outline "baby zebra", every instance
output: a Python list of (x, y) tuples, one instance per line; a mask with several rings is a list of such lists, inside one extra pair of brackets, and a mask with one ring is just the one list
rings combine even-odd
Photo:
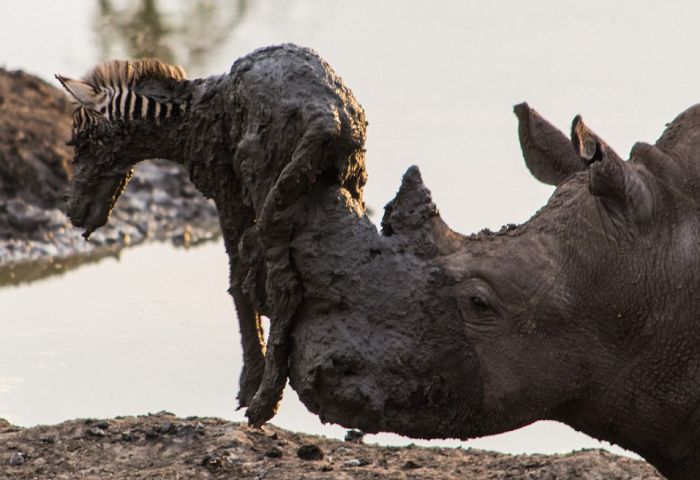
[[(230, 264), (230, 292), (236, 304), (242, 337), (244, 361), (238, 397), (241, 406), (248, 406), (247, 416), (253, 424), (262, 424), (273, 415), (287, 378), (288, 350), (291, 320), (302, 299), (289, 247), (301, 207), (317, 184), (338, 184), (360, 201), (366, 177), (363, 152), (366, 124), (363, 109), (333, 70), (314, 51), (289, 44), (260, 49), (236, 61), (229, 74), (187, 81), (184, 70), (153, 59), (108, 62), (94, 68), (79, 81), (56, 75), (75, 102), (71, 144), (75, 146), (74, 174), (66, 212), (74, 225), (85, 229), (85, 237), (108, 221), (112, 208), (126, 186), (135, 163), (145, 159), (164, 158), (185, 166), (195, 186), (216, 204)], [(265, 356), (259, 315), (266, 315), (272, 320)], [(284, 298), (269, 304), (265, 300)]]

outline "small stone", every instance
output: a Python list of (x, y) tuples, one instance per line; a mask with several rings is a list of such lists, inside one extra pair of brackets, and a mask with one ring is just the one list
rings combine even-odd
[(407, 470), (420, 468), (420, 465), (415, 462), (411, 460), (407, 460), (402, 467), (402, 469)]
[(130, 442), (134, 440), (134, 437), (132, 433), (130, 432), (122, 432), (120, 437), (121, 441), (128, 442)]
[(105, 430), (109, 428), (109, 423), (105, 421), (101, 421), (95, 424), (96, 427), (102, 430)]
[(166, 421), (164, 422), (158, 426), (158, 430), (161, 434), (165, 434), (170, 433), (175, 430), (176, 427), (171, 423), (173, 422)]
[(15, 452), (11, 457), (9, 461), (10, 466), (19, 466), (25, 463), (26, 459), (25, 454), (22, 452)]
[(211, 471), (215, 471), (220, 469), (225, 466), (226, 463), (230, 462), (230, 452), (222, 452), (220, 453), (213, 453), (205, 456), (201, 463), (201, 465)]
[(307, 444), (303, 445), (297, 449), (297, 455), (300, 459), (307, 460), (320, 460), (324, 458), (324, 454), (318, 446), (313, 444)]
[(333, 470), (333, 466), (330, 464), (326, 463), (321, 467), (321, 471), (324, 472), (329, 472)]
[(40, 438), (40, 442), (47, 445), (50, 445), (55, 443), (55, 439), (52, 437), (47, 437), (45, 436)]
[(357, 458), (353, 458), (355, 459), (351, 459), (344, 462), (344, 466), (349, 467), (359, 467), (368, 465), (370, 462), (365, 459)]
[(365, 434), (365, 433), (359, 430), (348, 430), (344, 438), (345, 442), (361, 443), (363, 442), (363, 438)]
[(175, 414), (169, 411), (165, 410), (162, 410), (155, 413), (156, 414), (150, 413), (147, 415), (149, 416), (169, 416), (173, 417), (176, 415)]
[(195, 431), (195, 426), (191, 424), (183, 424), (185, 425), (181, 425), (177, 426), (176, 431), (176, 435), (181, 436), (190, 436), (194, 435)]
[(276, 447), (272, 447), (269, 449), (264, 453), (265, 457), (272, 458), (278, 458), (282, 457), (283, 453), (283, 452), (280, 448)]
[(94, 426), (89, 429), (88, 432), (89, 435), (97, 437), (105, 437), (106, 434), (103, 429), (97, 428), (99, 427)]

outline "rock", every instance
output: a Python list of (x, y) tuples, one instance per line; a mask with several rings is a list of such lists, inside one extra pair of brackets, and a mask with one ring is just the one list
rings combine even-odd
[(348, 430), (344, 438), (345, 441), (347, 442), (362, 443), (365, 433), (359, 430)]
[(22, 452), (14, 452), (9, 461), (10, 466), (19, 466), (24, 464), (26, 460), (25, 454)]
[(305, 444), (297, 449), (297, 457), (304, 460), (310, 460), (312, 461), (324, 459), (324, 455), (322, 451), (317, 445), (313, 444)]
[(215, 471), (219, 470), (223, 468), (232, 461), (231, 454), (225, 451), (223, 452), (218, 452), (212, 453), (208, 455), (202, 460), (201, 465), (211, 471)]
[(409, 460), (405, 462), (402, 467), (403, 470), (410, 470), (414, 469), (421, 468), (420, 465), (415, 462), (411, 460)]
[(95, 437), (105, 437), (106, 435), (105, 431), (103, 429), (96, 427), (98, 426), (93, 426), (88, 430), (88, 434)]
[(359, 467), (369, 465), (370, 462), (365, 459), (359, 458), (355, 458), (353, 459), (346, 460), (343, 465), (346, 467)]
[(158, 428), (158, 432), (162, 434), (166, 434), (174, 432), (177, 428), (171, 423), (173, 422), (165, 421)]
[(276, 447), (272, 447), (269, 449), (264, 453), (265, 457), (272, 458), (278, 458), (282, 457), (283, 453), (283, 452), (280, 448)]

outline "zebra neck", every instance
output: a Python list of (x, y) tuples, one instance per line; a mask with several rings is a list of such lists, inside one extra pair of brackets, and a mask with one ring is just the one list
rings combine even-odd
[(159, 101), (153, 98), (139, 94), (132, 90), (128, 89), (117, 89), (110, 91), (106, 97), (104, 104), (100, 106), (99, 112), (103, 114), (108, 121), (144, 119), (157, 123), (170, 118), (177, 118), (185, 114), (189, 106), (188, 102), (176, 101)]

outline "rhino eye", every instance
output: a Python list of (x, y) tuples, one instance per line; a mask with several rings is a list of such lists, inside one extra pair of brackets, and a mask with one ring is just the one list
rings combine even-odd
[(471, 296), (469, 300), (474, 309), (480, 312), (483, 312), (489, 309), (489, 305), (488, 304), (482, 297), (478, 296)]

